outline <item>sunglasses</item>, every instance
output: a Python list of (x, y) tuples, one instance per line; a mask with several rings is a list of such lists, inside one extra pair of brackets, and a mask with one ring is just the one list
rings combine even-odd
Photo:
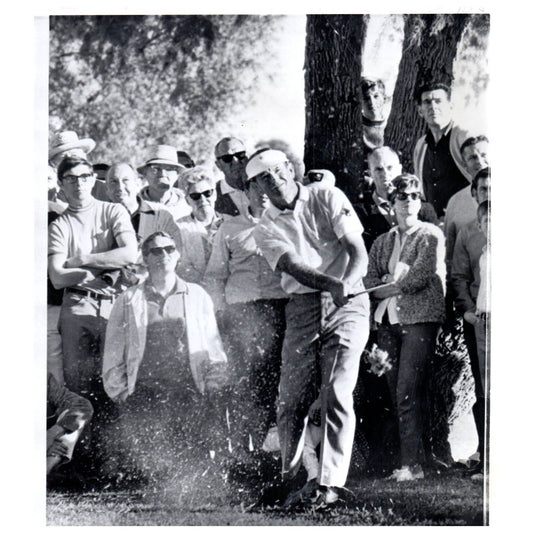
[(70, 175), (66, 175), (61, 178), (61, 182), (62, 181), (69, 184), (73, 184), (79, 181), (82, 183), (85, 183), (89, 181), (93, 176), (93, 174), (83, 174), (78, 176)]
[(396, 194), (396, 199), (403, 201), (407, 200), (409, 198), (412, 200), (417, 200), (421, 198), (421, 193), (419, 192), (412, 192), (410, 193), (400, 192)]
[(197, 201), (203, 196), (207, 198), (211, 197), (213, 193), (213, 189), (209, 189), (201, 192), (194, 192), (189, 194), (189, 196), (192, 200)]
[(221, 160), (226, 163), (231, 163), (235, 157), (238, 161), (242, 161), (246, 158), (246, 154), (245, 151), (240, 151), (242, 152), (238, 152), (231, 154), (225, 154), (218, 157), (216, 159)]
[(162, 256), (165, 252), (169, 255), (175, 252), (176, 252), (176, 247), (172, 245), (168, 245), (168, 246), (150, 248), (148, 253), (157, 256)]

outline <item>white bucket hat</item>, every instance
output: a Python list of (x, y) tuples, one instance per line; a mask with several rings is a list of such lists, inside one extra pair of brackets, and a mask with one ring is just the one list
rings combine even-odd
[(182, 169), (186, 167), (178, 162), (178, 157), (176, 148), (169, 145), (155, 145), (147, 147), (147, 158), (145, 164), (136, 169), (141, 172), (148, 166), (152, 164), (162, 164), (172, 166)]

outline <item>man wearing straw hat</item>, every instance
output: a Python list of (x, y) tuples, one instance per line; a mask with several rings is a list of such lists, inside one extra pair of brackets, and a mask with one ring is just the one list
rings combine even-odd
[(153, 210), (164, 209), (171, 213), (175, 221), (190, 214), (191, 209), (186, 201), (183, 192), (173, 187), (178, 178), (178, 170), (186, 168), (178, 162), (178, 157), (176, 148), (168, 145), (155, 145), (148, 147), (146, 163), (137, 169), (142, 176), (147, 180), (148, 186), (143, 189), (140, 194), (141, 199)]
[(90, 138), (85, 138), (79, 139), (77, 133), (73, 131), (64, 131), (56, 134), (52, 141), (52, 145), (49, 152), (49, 164), (55, 168), (57, 168), (64, 157), (69, 156), (78, 156), (86, 159), (88, 154), (94, 149), (96, 144), (94, 140)]
[(369, 300), (366, 294), (355, 295), (364, 290), (362, 279), (366, 272), (368, 259), (362, 236), (363, 228), (352, 206), (342, 191), (334, 187), (322, 188), (306, 187), (294, 181), (294, 169), (283, 152), (270, 149), (252, 154), (246, 167), (248, 178), (256, 182), (273, 204), (263, 215), (254, 232), (256, 242), (272, 269), (278, 269), (282, 274), (281, 287), (291, 296), (286, 308), (287, 327), (282, 350), (282, 364), (279, 390), (278, 423), (282, 456), (282, 474), (287, 481), (295, 476), (301, 464), (307, 413), (316, 396), (316, 382), (321, 383), (322, 438), (320, 464), (317, 478), (308, 482), (302, 503), (318, 507), (328, 506), (338, 500), (340, 488), (345, 484), (349, 467), (356, 422), (352, 394), (357, 380), (360, 358), (369, 334)]

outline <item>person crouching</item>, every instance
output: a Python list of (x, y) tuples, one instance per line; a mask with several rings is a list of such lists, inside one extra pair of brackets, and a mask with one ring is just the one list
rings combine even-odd
[(176, 459), (181, 456), (179, 450), (188, 451), (187, 457), (196, 454), (194, 460), (206, 458), (209, 451), (217, 448), (221, 418), (210, 403), (226, 384), (226, 358), (217, 327), (211, 299), (200, 286), (185, 282), (176, 275), (175, 268), (180, 255), (171, 236), (164, 232), (156, 232), (146, 238), (142, 246), (142, 256), (148, 271), (148, 277), (146, 281), (129, 289), (118, 298), (112, 310), (107, 329), (103, 365), (103, 383), (107, 395), (118, 404), (120, 412), (118, 427), (122, 456), (118, 460), (126, 475), (134, 473), (142, 477), (172, 474), (180, 467)]

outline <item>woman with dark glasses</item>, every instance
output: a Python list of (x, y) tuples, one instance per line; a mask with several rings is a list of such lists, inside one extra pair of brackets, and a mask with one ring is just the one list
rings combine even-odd
[(410, 481), (423, 478), (424, 449), (428, 408), (427, 388), (429, 362), (434, 352), (438, 329), (445, 317), (444, 289), (445, 285), (445, 250), (443, 233), (436, 225), (418, 220), (418, 213), (421, 207), (421, 188), (419, 178), (410, 174), (402, 174), (393, 180), (393, 188), (389, 194), (389, 200), (395, 212), (398, 225), (376, 239), (370, 251), (368, 273), (364, 280), (366, 288), (387, 285), (372, 292), (373, 314), (373, 323), (377, 330), (378, 347), (386, 351), (392, 367), (385, 375), (395, 409), (398, 423), (401, 462), (390, 478), (399, 482)]
[(182, 173), (178, 181), (180, 189), (184, 192), (186, 200), (191, 208), (191, 214), (177, 221), (178, 230), (177, 235), (177, 243), (182, 255), (177, 268), (178, 275), (188, 282), (198, 283), (202, 281), (211, 252), (214, 237), (223, 219), (215, 211), (215, 204), (217, 196), (215, 188), (216, 184), (215, 179), (209, 171), (202, 167), (194, 167)]

